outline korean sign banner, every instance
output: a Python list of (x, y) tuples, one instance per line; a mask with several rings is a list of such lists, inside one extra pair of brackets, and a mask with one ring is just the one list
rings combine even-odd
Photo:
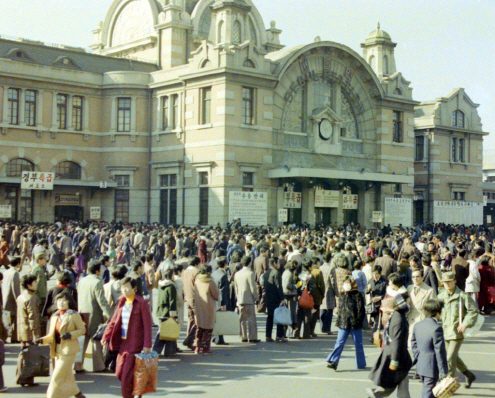
[(301, 208), (302, 206), (302, 197), (300, 192), (284, 192), (283, 208)]
[(232, 191), (229, 194), (229, 221), (231, 222), (240, 218), (243, 225), (249, 225), (256, 226), (267, 225), (267, 217), (268, 211), (267, 202), (268, 198), (266, 193), (262, 192), (254, 192)]
[(343, 195), (343, 209), (346, 210), (353, 210), (358, 209), (358, 195), (354, 195), (348, 194), (350, 195)]
[(90, 207), (90, 219), (93, 220), (99, 220), (101, 217), (101, 207)]
[(51, 172), (39, 172), (23, 171), (21, 179), (21, 189), (49, 190), (53, 190), (53, 185), (55, 177), (55, 174)]
[(0, 205), (0, 219), (10, 219), (12, 216), (12, 206), (10, 205)]

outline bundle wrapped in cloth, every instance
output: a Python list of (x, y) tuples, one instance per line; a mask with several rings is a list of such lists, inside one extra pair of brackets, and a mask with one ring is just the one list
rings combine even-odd
[(449, 398), (453, 396), (456, 391), (460, 388), (460, 384), (457, 380), (459, 379), (449, 376), (441, 380), (433, 389), (433, 393), (436, 398)]
[(135, 355), (136, 359), (135, 363), (133, 395), (138, 396), (158, 391), (157, 390), (158, 364), (158, 354), (154, 351), (148, 354), (140, 353)]

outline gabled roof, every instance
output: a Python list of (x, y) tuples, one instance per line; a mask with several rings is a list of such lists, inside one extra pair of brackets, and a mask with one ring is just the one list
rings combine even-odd
[[(0, 59), (5, 58), (13, 60), (25, 61), (41, 65), (54, 67), (61, 67), (101, 74), (114, 71), (126, 71), (151, 72), (159, 70), (158, 66), (155, 64), (132, 60), (98, 55), (86, 52), (83, 50), (71, 49), (51, 46), (40, 43), (31, 43), (0, 38)], [(14, 56), (18, 51), (24, 55), (18, 59)], [(70, 60), (64, 62), (64, 58)]]

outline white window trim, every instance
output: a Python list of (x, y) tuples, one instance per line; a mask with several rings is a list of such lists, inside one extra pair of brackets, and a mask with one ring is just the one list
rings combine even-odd
[[(466, 164), (468, 163), (467, 158), (467, 148), (468, 140), (464, 137), (460, 137), (454, 136), (456, 137), (451, 137), (449, 151), (450, 149), (450, 161), (451, 163), (462, 164)], [(455, 160), (454, 161), (452, 152), (453, 144), (453, 140), (456, 139), (456, 146), (457, 160)], [(464, 140), (463, 157), (463, 161), (460, 161), (460, 140)]]

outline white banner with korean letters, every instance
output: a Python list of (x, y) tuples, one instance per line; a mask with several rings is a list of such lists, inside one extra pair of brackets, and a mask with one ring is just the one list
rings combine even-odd
[(55, 174), (51, 172), (39, 172), (23, 171), (21, 179), (21, 189), (49, 190), (53, 190), (53, 185), (55, 177)]
[(294, 209), (303, 207), (302, 206), (302, 194), (299, 192), (284, 192), (283, 203), (283, 208), (294, 208)]
[(229, 221), (232, 222), (235, 220), (240, 218), (243, 226), (245, 225), (256, 226), (267, 225), (267, 194), (263, 192), (254, 192), (232, 191), (229, 195)]
[(90, 207), (90, 219), (93, 220), (99, 220), (101, 217), (101, 207)]
[(458, 224), (471, 225), (483, 225), (483, 203), (474, 202), (452, 201), (434, 201), (434, 223)]
[(372, 214), (372, 222), (375, 223), (382, 223), (383, 221), (383, 212), (381, 211), (373, 211)]
[(396, 227), (400, 225), (404, 227), (411, 227), (413, 224), (413, 203), (412, 199), (406, 198), (385, 198), (385, 220), (384, 224), (389, 225), (392, 227)]
[(317, 189), (315, 192), (315, 208), (338, 208), (339, 206), (340, 191), (336, 191)]
[(10, 205), (0, 205), (0, 219), (8, 219), (12, 218), (12, 206)]
[(358, 209), (358, 195), (355, 195), (350, 194), (346, 195), (343, 195), (343, 209), (346, 210), (354, 210)]

